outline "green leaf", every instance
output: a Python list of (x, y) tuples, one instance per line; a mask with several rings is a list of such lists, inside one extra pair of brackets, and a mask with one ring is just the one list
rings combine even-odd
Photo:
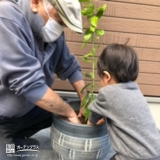
[(93, 62), (90, 60), (86, 57), (82, 57), (82, 60), (85, 62)]
[(91, 25), (95, 27), (97, 27), (98, 19), (98, 17), (97, 16), (93, 16), (90, 20)]
[(81, 106), (79, 107), (83, 107), (85, 105), (89, 98), (89, 93), (87, 93), (84, 97), (81, 103)]
[(85, 58), (92, 57), (93, 57), (93, 53), (91, 52), (89, 53), (82, 56), (83, 57), (87, 57)]
[(85, 121), (88, 119), (90, 112), (88, 108), (86, 107), (84, 110), (84, 114), (83, 112), (85, 119)]
[(94, 7), (91, 3), (90, 5), (82, 9), (81, 12), (82, 15), (85, 16), (89, 17), (93, 15), (94, 11)]
[(81, 11), (81, 14), (84, 16), (91, 15), (92, 13), (92, 11), (87, 8), (83, 8)]
[(101, 18), (103, 14), (106, 9), (106, 4), (105, 4), (99, 8), (98, 11), (96, 15), (98, 18), (99, 20)]
[(93, 53), (91, 52), (89, 53), (88, 53), (84, 55), (81, 57), (84, 62), (91, 62), (91, 60), (87, 58), (89, 57), (93, 57)]
[(95, 27), (94, 26), (90, 26), (90, 30), (91, 32), (95, 32)]
[(89, 41), (92, 36), (92, 33), (89, 28), (87, 29), (86, 30), (83, 37), (83, 43), (82, 47), (84, 47), (88, 41)]
[(97, 30), (99, 29), (95, 30), (95, 33), (99, 36), (103, 36), (105, 32), (103, 31), (105, 30)]
[(88, 73), (85, 73), (85, 76), (91, 79), (93, 79), (93, 77), (94, 77), (92, 72)]
[(89, 104), (94, 100), (91, 98), (89, 98), (89, 99), (86, 105), (85, 104), (84, 114), (85, 120), (87, 120), (89, 116), (90, 112), (88, 108)]
[(83, 42), (81, 46), (81, 48), (84, 48), (86, 46), (86, 42)]
[(81, 92), (82, 94), (84, 90), (88, 88), (87, 87), (91, 85), (91, 83), (86, 84), (81, 90)]
[(87, 41), (91, 38), (92, 34), (86, 34), (88, 35), (84, 35), (83, 40), (84, 43), (89, 42)]
[(85, 31), (84, 35), (92, 34), (92, 30), (91, 32), (90, 28), (87, 28)]

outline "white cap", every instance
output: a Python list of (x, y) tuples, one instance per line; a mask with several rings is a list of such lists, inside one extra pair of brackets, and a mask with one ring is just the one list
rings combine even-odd
[(57, 11), (63, 22), (64, 22), (67, 27), (74, 31), (79, 33), (83, 33), (82, 27), (82, 23), (81, 8), (80, 4), (78, 0), (48, 0)]

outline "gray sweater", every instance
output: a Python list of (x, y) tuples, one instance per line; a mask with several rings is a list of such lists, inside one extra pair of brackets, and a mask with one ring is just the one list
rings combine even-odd
[(110, 136), (111, 142), (113, 148), (117, 153), (116, 160), (160, 160), (160, 134), (157, 128), (153, 119), (148, 105), (144, 97), (140, 91), (136, 83), (134, 82), (129, 82), (127, 83), (122, 83), (111, 85), (106, 86), (100, 89), (97, 98), (94, 102), (90, 104), (89, 109), (91, 111), (89, 119), (90, 123), (96, 124), (97, 121), (103, 117), (106, 117), (108, 130)]

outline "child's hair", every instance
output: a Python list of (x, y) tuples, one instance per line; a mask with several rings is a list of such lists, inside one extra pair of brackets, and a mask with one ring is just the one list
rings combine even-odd
[(97, 64), (97, 71), (99, 76), (101, 77), (105, 76), (104, 75), (103, 71), (108, 71), (115, 79), (118, 83), (123, 82), (135, 81), (137, 78), (139, 70), (138, 59), (138, 58), (134, 50), (130, 47), (126, 45), (120, 44), (110, 44), (104, 49), (99, 57)]

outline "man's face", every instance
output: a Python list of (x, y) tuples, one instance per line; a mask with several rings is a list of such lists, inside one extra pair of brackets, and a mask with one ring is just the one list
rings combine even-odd
[[(34, 13), (38, 13), (44, 21), (46, 23), (48, 21), (49, 17), (50, 15), (50, 17), (60, 24), (60, 25), (65, 26), (64, 22), (63, 22), (55, 8), (47, 1), (47, 3), (46, 0), (30, 0), (30, 3), (31, 9)], [(45, 8), (44, 3), (46, 3), (46, 9)], [(48, 15), (47, 13), (48, 10), (49, 16)], [(47, 9), (47, 11), (46, 10)]]

